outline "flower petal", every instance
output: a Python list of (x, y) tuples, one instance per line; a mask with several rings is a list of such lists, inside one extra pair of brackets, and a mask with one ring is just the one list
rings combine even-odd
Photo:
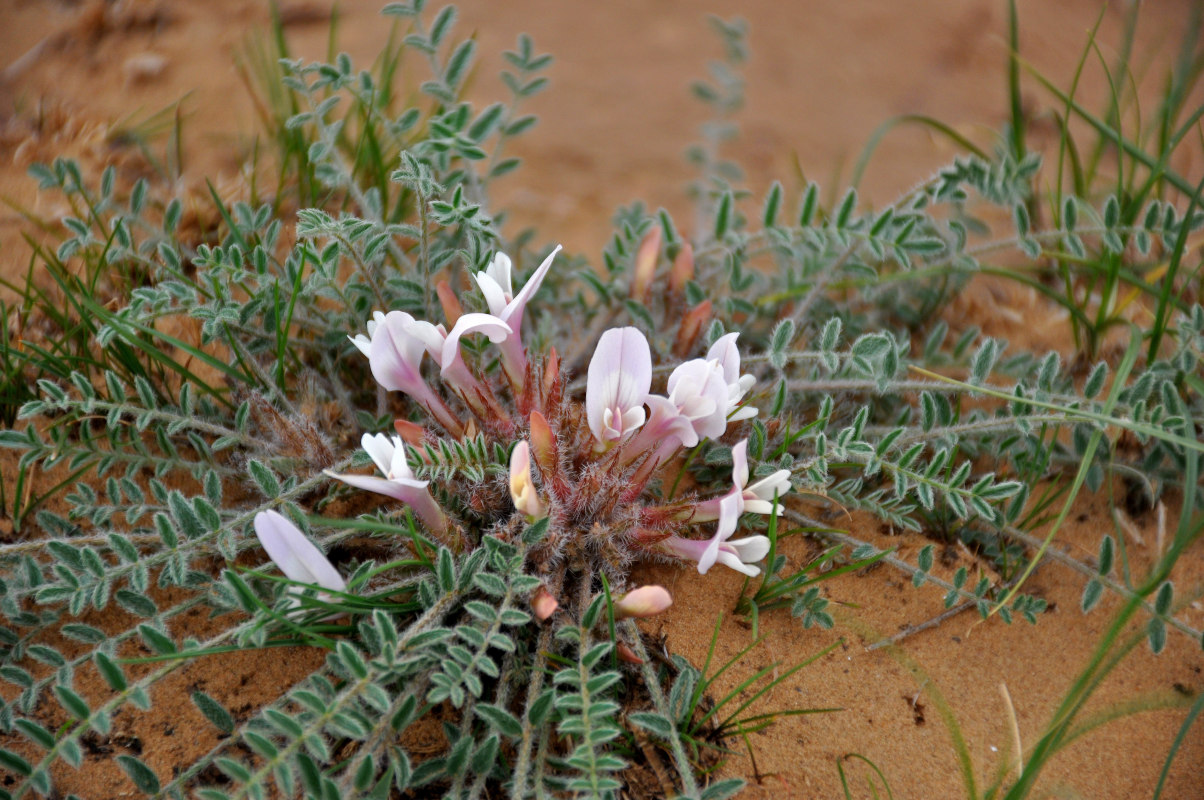
[[(484, 296), (490, 314), (499, 315), (503, 313), (507, 305), (506, 298), (507, 293), (504, 287), (491, 275), (485, 272), (479, 272), (472, 275)], [(507, 285), (509, 280), (507, 268)], [(498, 257), (504, 257), (500, 253)], [(491, 264), (490, 270), (494, 269)]]
[(400, 311), (390, 311), (374, 330), (368, 352), (371, 370), (374, 377), (381, 386), (390, 391), (400, 391), (413, 395), (422, 395), (425, 388), (420, 369), (421, 361), (425, 349), (423, 342), (410, 334), (406, 327), (415, 320), (408, 314)]
[(557, 245), (536, 270), (528, 280), (521, 291), (509, 302), (501, 315), (502, 319), (508, 323), (519, 333), (526, 304), (538, 289), (549, 270), (557, 253), (562, 249), (562, 245)]
[(787, 470), (779, 470), (744, 488), (745, 496), (752, 495), (762, 500), (772, 501), (775, 493), (780, 497), (790, 491), (792, 487), (790, 479), (791, 473)]
[(441, 369), (445, 372), (456, 369), (457, 364), (461, 363), (459, 348), (460, 338), (471, 333), (484, 333), (494, 344), (503, 341), (513, 333), (511, 326), (501, 319), (490, 314), (476, 313), (463, 314), (447, 335), (442, 347)]
[(658, 442), (674, 437), (685, 447), (693, 447), (698, 444), (699, 437), (689, 419), (682, 414), (674, 403), (667, 398), (657, 395), (648, 395), (644, 401), (652, 411), (648, 424)]
[(509, 299), (512, 299), (514, 294), (512, 286), (512, 261), (507, 254), (498, 251), (490, 262), (485, 271), (485, 276), (490, 278), (504, 294), (503, 306)]
[(770, 539), (760, 534), (740, 539), (726, 541), (725, 546), (733, 550), (740, 560), (747, 563), (758, 562), (766, 557), (770, 548)]
[(354, 474), (337, 474), (327, 470), (323, 473), (330, 477), (357, 488), (394, 498), (410, 505), (414, 505), (412, 499), (415, 492), (423, 492), (430, 481), (400, 481), (374, 476)]
[(442, 324), (436, 325), (424, 320), (414, 320), (406, 325), (406, 332), (412, 337), (420, 342), (427, 353), (434, 359), (436, 363), (442, 365), (443, 348), (448, 336), (446, 329)]
[(718, 562), (749, 577), (755, 577), (760, 574), (760, 568), (744, 563), (736, 554), (725, 548), (718, 555)]
[(749, 472), (747, 458), (747, 438), (738, 443), (732, 448), (733, 470), (732, 475), (734, 484), (739, 490), (743, 491), (747, 484), (749, 476)]
[(739, 381), (740, 357), (735, 343), (740, 333), (734, 332), (720, 337), (709, 349), (706, 358), (708, 360), (716, 360), (722, 368), (725, 382), (730, 385)]
[(642, 406), (651, 386), (652, 369), (650, 348), (644, 334), (634, 327), (607, 330), (600, 338), (588, 369), (586, 407), (589, 425), (596, 439), (602, 443), (621, 437), (628, 432), (625, 428), (608, 434), (604, 420), (606, 410), (611, 412), (611, 425), (624, 418), (628, 411)]
[(698, 573), (705, 575), (716, 562), (720, 555), (721, 540), (718, 534), (708, 541), (704, 549), (698, 559)]
[(287, 518), (275, 511), (270, 510), (256, 514), (254, 521), (256, 535), (270, 558), (289, 579), (301, 583), (309, 583), (337, 591), (345, 591), (346, 584), (335, 568), (314, 544)]
[(360, 351), (366, 357), (370, 356), (371, 338), (363, 334), (358, 334), (353, 337), (349, 336), (347, 337)]
[(387, 476), (389, 476), (395, 451), (395, 445), (386, 434), (374, 434), (364, 433), (361, 439), (361, 446), (369, 455), (379, 470)]
[(733, 488), (733, 491), (721, 498), (719, 504), (720, 508), (716, 536), (719, 541), (726, 541), (735, 532), (740, 515), (744, 512), (744, 500), (742, 494)]
[(784, 509), (780, 503), (775, 506), (771, 501), (756, 499), (752, 499), (745, 497), (745, 511), (749, 513), (762, 514), (781, 514)]

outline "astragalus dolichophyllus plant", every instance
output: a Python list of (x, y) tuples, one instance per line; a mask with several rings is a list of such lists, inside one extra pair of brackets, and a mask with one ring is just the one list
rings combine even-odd
[[(368, 358), (374, 378), (384, 390), (403, 392), (423, 410), (434, 436), (460, 442), (468, 438), (487, 452), (509, 452), (509, 497), (480, 480), (443, 488), (453, 512), (450, 516), (433, 498), (428, 481), (416, 480), (406, 453), (415, 453), (419, 465), (440, 459), (427, 443), (428, 427), (405, 419), (396, 422), (397, 435), (364, 434), (363, 446), (385, 478), (331, 474), (345, 483), (401, 500), (420, 518), (428, 530), (449, 545), (475, 544), (481, 521), (497, 535), (514, 536), (517, 523), (547, 520), (543, 537), (529, 548), (527, 559), (543, 583), (537, 591), (580, 620), (594, 596), (594, 578), (606, 574), (611, 586), (624, 587), (629, 566), (644, 555), (692, 560), (703, 575), (718, 562), (753, 577), (770, 546), (765, 535), (732, 540), (742, 512), (781, 513), (775, 499), (790, 489), (790, 471), (780, 470), (750, 485), (746, 439), (733, 447), (732, 488), (705, 500), (688, 491), (674, 499), (675, 473), (665, 474), (680, 450), (723, 437), (730, 425), (757, 414), (744, 400), (755, 379), (741, 373), (735, 333), (720, 338), (703, 357), (684, 361), (670, 371), (662, 394), (653, 393), (653, 359), (647, 337), (636, 327), (609, 328), (601, 334), (588, 366), (584, 403), (566, 396), (555, 347), (533, 360), (522, 342), (522, 313), (554, 262), (556, 248), (516, 294), (511, 286), (511, 260), (500, 252), (485, 270), (474, 275), (490, 313), (461, 313), (461, 304), (450, 291), (441, 292), (450, 329), (399, 311), (377, 312), (352, 342)], [(496, 344), (498, 365), (491, 380), (465, 363), (460, 339), (475, 333)], [(439, 367), (439, 391), (423, 377), (422, 362), (428, 354)], [(693, 536), (698, 523), (718, 522), (708, 540)]]
[[(751, 618), (782, 607), (808, 628), (837, 624), (819, 581), (879, 562), (941, 592), (950, 609), (1038, 622), (1044, 602), (1021, 591), (1052, 537), (1078, 491), (1124, 482), (1149, 505), (1182, 509), (1157, 564), (1137, 577), (1117, 536), (1101, 533), (1097, 561), (1063, 559), (1082, 574), (1085, 612), (1107, 591), (1122, 599), (1117, 626), (1137, 617), (1155, 651), (1173, 634), (1201, 635), (1178, 617), (1172, 567), (1198, 532), (1203, 312), (1177, 275), (1201, 216), (1199, 198), (1124, 192), (1066, 196), (1051, 227), (1037, 228), (1041, 160), (1005, 136), (996, 154), (970, 153), (885, 207), (864, 211), (852, 189), (826, 205), (816, 184), (799, 187), (796, 201), (776, 182), (755, 202), (723, 152), (740, 99), (743, 24), (716, 22), (728, 57), (696, 91), (716, 112), (689, 158), (700, 167), (690, 235), (667, 212), (624, 208), (598, 265), (527, 234), (505, 240), (491, 186), (523, 175), (505, 146), (536, 123), (521, 104), (545, 86), (549, 61), (525, 35), (505, 58), (506, 99), (480, 108), (462, 97), (477, 45), (456, 35), (456, 11), (414, 1), (385, 8), (400, 29), (375, 67), (283, 61), (277, 135), (284, 167), (274, 197), (216, 206), (217, 228), (186, 236), (169, 182), (122, 184), (112, 170), (91, 181), (69, 160), (34, 169), (38, 180), (72, 207), (60, 245), (35, 256), (70, 291), (62, 309), (36, 291), (58, 337), (5, 349), (5, 375), (21, 380), (20, 428), (2, 432), (0, 444), (23, 451), (12, 499), (13, 540), (0, 544), (1, 716), (2, 798), (77, 792), (95, 747), (119, 748), (114, 722), (137, 725), (169, 689), (237, 649), (321, 647), (326, 657), (258, 706), (190, 684), (192, 748), (174, 764), (126, 749), (113, 758), (135, 792), (162, 797), (620, 797), (633, 765), (649, 764), (666, 794), (719, 799), (742, 782), (711, 779), (703, 744), (763, 726), (771, 717), (706, 710), (708, 672), (648, 647), (634, 620), (666, 612), (673, 597), (629, 578), (637, 561), (674, 563), (712, 582), (725, 569), (747, 579), (739, 596), (716, 596), (714, 616), (733, 607)], [(1118, 317), (1122, 285), (1158, 297), (1160, 329), (1134, 333), (1121, 359), (1093, 364), (1022, 352), (941, 318), (951, 296), (1003, 249), (1030, 260), (1113, 265), (1105, 322)], [(1133, 643), (1114, 633), (1037, 744), (1022, 776), (978, 791), (965, 744), (959, 753), (969, 797), (1025, 797), (1048, 755), (1079, 732), (1071, 723), (1098, 681)], [(840, 526), (854, 512), (871, 516), (893, 533), (927, 537), (913, 562)], [(814, 563), (790, 563), (777, 544), (802, 532), (824, 545)], [(431, 73), (411, 95), (393, 84), (404, 50)], [(1007, 210), (1015, 226), (984, 242), (979, 205)], [(974, 564), (940, 575), (935, 547), (962, 543)]]
[[(746, 453), (756, 378), (742, 371), (735, 334), (704, 341), (704, 315), (680, 302), (657, 331), (601, 322), (576, 282), (580, 266), (551, 248), (503, 247), (489, 187), (519, 165), (504, 146), (536, 122), (520, 105), (544, 86), (548, 62), (525, 35), (505, 57), (508, 100), (477, 108), (460, 97), (476, 44), (453, 36), (457, 12), (414, 2), (385, 9), (403, 29), (375, 69), (358, 71), (344, 55), (330, 63), (281, 62), (290, 136), (304, 139), (270, 204), (217, 204), (221, 230), (184, 235), (185, 208), (166, 181), (141, 180), (128, 187), (108, 168), (94, 187), (77, 163), (63, 160), (33, 170), (44, 190), (61, 192), (73, 211), (60, 247), (36, 255), (66, 291), (65, 308), (31, 284), (26, 297), (44, 303), (58, 339), (5, 351), (6, 374), (39, 387), (2, 443), (23, 450), (15, 497), (16, 540), (0, 544), (4, 701), (0, 709), (1, 797), (86, 793), (92, 770), (120, 768), (129, 790), (152, 796), (262, 797), (614, 795), (645, 746), (663, 748), (678, 787), (688, 796), (726, 797), (740, 781), (700, 786), (682, 735), (704, 691), (687, 667), (655, 665), (632, 621), (665, 611), (672, 599), (662, 587), (631, 585), (628, 569), (642, 558), (757, 575), (772, 543), (748, 521), (778, 512), (792, 481), (783, 467), (750, 474), (758, 459)], [(327, 661), (255, 709), (192, 682), (190, 754), (170, 766), (128, 748), (98, 767), (90, 754), (111, 746), (115, 719), (142, 719), (174, 679), (217, 664), (230, 650), (287, 646), (323, 647)], [(403, 102), (388, 81), (405, 48), (425, 56), (431, 78)], [(682, 466), (707, 443), (732, 452), (722, 479), (700, 481)], [(435, 754), (410, 752), (413, 730), (434, 724), (447, 744)], [(218, 618), (199, 632), (189, 622), (198, 611)], [(50, 488), (27, 492), (36, 475), (53, 475)]]

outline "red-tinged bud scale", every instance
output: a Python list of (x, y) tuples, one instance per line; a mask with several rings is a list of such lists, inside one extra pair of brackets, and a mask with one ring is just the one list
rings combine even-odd
[(712, 305), (710, 300), (706, 300), (689, 311), (683, 316), (673, 348), (674, 355), (680, 358), (685, 358), (694, 348), (712, 313)]
[(404, 419), (396, 419), (394, 422), (394, 428), (398, 435), (408, 444), (414, 447), (421, 447), (426, 438), (426, 431), (422, 426)]
[(459, 301), (448, 282), (444, 280), (436, 284), (436, 293), (442, 307), (448, 329), (452, 328), (463, 314), (463, 310)]
[(542, 382), (544, 409), (550, 409), (558, 407), (561, 401), (563, 388), (560, 373), (560, 359), (557, 351), (553, 346), (550, 350), (544, 365)]
[(681, 247), (674, 261), (669, 278), (669, 294), (675, 299), (684, 299), (686, 284), (695, 276), (693, 252), (690, 243), (685, 243)]
[(635, 255), (630, 297), (640, 304), (646, 305), (649, 301), (651, 285), (654, 278), (661, 244), (662, 234), (660, 226), (654, 226), (642, 241)]
[(634, 665), (640, 665), (644, 663), (625, 642), (620, 641), (616, 645), (616, 653), (619, 659), (626, 663)]

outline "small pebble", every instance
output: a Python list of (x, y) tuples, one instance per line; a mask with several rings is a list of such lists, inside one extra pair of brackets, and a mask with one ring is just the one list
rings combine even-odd
[(127, 58), (123, 65), (123, 69), (126, 85), (130, 85), (151, 82), (162, 74), (167, 65), (167, 60), (164, 56), (150, 52), (144, 52)]

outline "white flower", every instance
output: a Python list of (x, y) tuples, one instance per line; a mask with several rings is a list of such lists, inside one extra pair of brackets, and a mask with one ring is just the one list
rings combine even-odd
[(653, 449), (655, 461), (662, 462), (681, 446), (693, 447), (703, 438), (718, 438), (726, 430), (729, 392), (719, 362), (695, 359), (681, 364), (671, 373), (667, 385), (669, 396), (649, 395), (644, 400), (651, 410), (651, 418), (635, 438), (629, 443), (625, 452), (627, 460), (633, 460), (646, 450)]
[(274, 510), (257, 513), (253, 522), (256, 535), (267, 554), (287, 578), (298, 583), (312, 584), (323, 588), (341, 592), (346, 591), (346, 584), (335, 568), (314, 544), (288, 519)]
[[(789, 470), (780, 470), (748, 486), (749, 472), (747, 458), (747, 440), (743, 440), (733, 447), (733, 489), (726, 494), (697, 504), (693, 518), (697, 521), (719, 520), (716, 531), (699, 560), (701, 572), (705, 572), (704, 564), (707, 568), (723, 555), (725, 545), (735, 547), (736, 543), (728, 541), (736, 529), (740, 515), (745, 512), (779, 515), (784, 510), (780, 503), (775, 506), (772, 498), (785, 494), (791, 487)], [(749, 542), (766, 537), (753, 536), (739, 542)], [(751, 545), (742, 545), (745, 551), (757, 549)], [(743, 553), (738, 548), (734, 552), (742, 557)]]
[(679, 557), (697, 561), (700, 574), (706, 574), (716, 562), (751, 577), (759, 576), (760, 568), (750, 565), (763, 559), (768, 554), (770, 543), (768, 538), (759, 534), (736, 540), (695, 540), (672, 536), (661, 542), (660, 546), (668, 552)]
[(728, 421), (733, 422), (753, 417), (758, 413), (758, 409), (748, 406), (737, 409), (742, 399), (755, 383), (755, 377), (751, 375), (740, 375), (740, 357), (735, 343), (740, 333), (734, 332), (721, 337), (708, 349), (707, 360), (717, 361), (722, 368), (724, 379), (728, 387), (729, 395), (727, 409)]
[[(729, 394), (722, 367), (716, 360), (693, 359), (678, 366), (670, 375), (667, 385), (669, 399), (678, 410), (681, 416), (686, 418), (697, 435), (694, 444), (700, 439), (721, 437), (727, 426), (728, 398)], [(682, 442), (687, 447), (692, 443)]]
[(416, 479), (406, 460), (405, 447), (400, 437), (364, 433), (361, 442), (362, 446), (385, 477), (350, 474), (336, 474), (325, 470), (328, 476), (355, 487), (391, 497), (409, 505), (417, 516), (433, 531), (439, 534), (445, 533), (448, 528), (447, 518), (427, 489), (429, 481)]
[(526, 304), (538, 289), (550, 269), (556, 255), (562, 248), (558, 245), (537, 268), (519, 293), (515, 295), (512, 286), (512, 261), (505, 253), (497, 253), (486, 269), (473, 275), (484, 297), (490, 313), (508, 325), (515, 335), (499, 343), (503, 366), (514, 385), (521, 385), (525, 377), (526, 367), (525, 351), (522, 341), (521, 328)]

